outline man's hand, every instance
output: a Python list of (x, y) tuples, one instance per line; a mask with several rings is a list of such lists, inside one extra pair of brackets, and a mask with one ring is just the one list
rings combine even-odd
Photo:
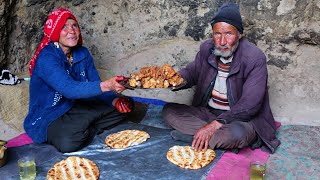
[(123, 76), (117, 76), (115, 77), (114, 77), (100, 83), (100, 85), (102, 92), (113, 91), (117, 93), (120, 93), (126, 89), (123, 85), (119, 83), (121, 81), (125, 79), (125, 77)]
[(132, 106), (129, 101), (129, 99), (124, 97), (119, 97), (121, 98), (116, 98), (113, 102), (113, 103), (117, 110), (121, 113), (126, 113), (131, 112)]
[(195, 133), (194, 138), (192, 143), (192, 147), (196, 150), (194, 151), (201, 151), (203, 148), (205, 152), (206, 151), (208, 147), (209, 141), (214, 134), (216, 130), (220, 128), (222, 125), (222, 124), (215, 120), (214, 121), (202, 127)]

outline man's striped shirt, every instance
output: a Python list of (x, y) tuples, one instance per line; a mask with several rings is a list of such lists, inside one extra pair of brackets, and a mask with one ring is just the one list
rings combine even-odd
[(226, 81), (227, 77), (229, 74), (230, 67), (232, 59), (232, 57), (227, 60), (222, 57), (220, 57), (220, 59), (218, 62), (218, 72), (217, 76), (212, 93), (212, 96), (208, 103), (209, 106), (216, 109), (225, 110), (230, 110), (229, 104), (227, 96), (227, 88)]

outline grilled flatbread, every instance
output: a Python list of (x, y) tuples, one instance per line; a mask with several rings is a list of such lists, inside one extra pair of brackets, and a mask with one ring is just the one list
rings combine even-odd
[(139, 130), (124, 130), (119, 132), (111, 134), (106, 137), (105, 141), (107, 145), (113, 148), (127, 148), (127, 147), (136, 145), (140, 144), (150, 138), (150, 136), (147, 132)]
[(57, 180), (55, 179), (64, 180), (75, 180), (79, 179), (92, 180), (98, 180), (100, 175), (99, 170), (96, 164), (88, 159), (76, 156), (71, 156), (65, 159), (64, 159), (57, 163), (48, 171), (47, 175), (47, 179), (50, 180)]
[(214, 151), (211, 149), (207, 149), (207, 151), (202, 150), (202, 151), (197, 152), (190, 146), (172, 146), (167, 153), (167, 159), (174, 164), (186, 169), (199, 169), (206, 166), (207, 165), (214, 159), (216, 155)]

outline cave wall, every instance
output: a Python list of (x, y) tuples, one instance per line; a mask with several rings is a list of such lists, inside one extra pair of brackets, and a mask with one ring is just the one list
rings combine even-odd
[[(127, 75), (143, 66), (150, 65), (161, 65), (168, 63), (178, 70), (194, 59), (202, 41), (211, 37), (211, 30), (209, 22), (220, 5), (227, 1), (185, 0), (68, 0), (63, 1), (25, 0), (7, 0), (0, 3), (0, 67), (4, 67), (17, 74), (27, 71), (28, 64), (43, 36), (43, 26), (49, 13), (59, 7), (65, 7), (71, 10), (77, 18), (80, 24), (85, 46), (89, 48), (94, 58), (95, 62), (103, 79), (116, 75)], [(283, 123), (298, 124), (320, 125), (319, 117), (320, 113), (320, 76), (319, 70), (320, 44), (320, 0), (307, 0), (303, 1), (293, 0), (239, 0), (234, 2), (239, 3), (244, 22), (245, 36), (263, 50), (268, 58), (269, 82), (269, 88), (272, 110), (277, 119)], [(136, 96), (161, 99), (166, 101), (184, 103), (190, 103), (193, 92), (193, 89), (176, 92), (165, 90), (146, 90), (126, 91), (125, 94)]]

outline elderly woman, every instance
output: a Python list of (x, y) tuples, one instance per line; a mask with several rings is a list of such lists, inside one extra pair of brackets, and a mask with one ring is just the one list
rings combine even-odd
[(118, 76), (111, 78), (105, 81), (101, 81), (91, 55), (86, 47), (82, 47), (82, 38), (79, 25), (75, 17), (69, 10), (61, 8), (52, 12), (49, 16), (44, 27), (44, 37), (35, 54), (31, 60), (29, 70), (31, 78), (30, 85), (30, 94), (29, 111), (24, 123), (25, 132), (37, 143), (42, 143), (46, 142), (53, 145), (61, 152), (70, 152), (79, 150), (90, 143), (96, 134), (113, 125), (125, 119), (125, 113), (130, 112), (133, 107), (133, 101), (129, 98), (116, 95), (126, 89), (117, 82), (125, 77)]

